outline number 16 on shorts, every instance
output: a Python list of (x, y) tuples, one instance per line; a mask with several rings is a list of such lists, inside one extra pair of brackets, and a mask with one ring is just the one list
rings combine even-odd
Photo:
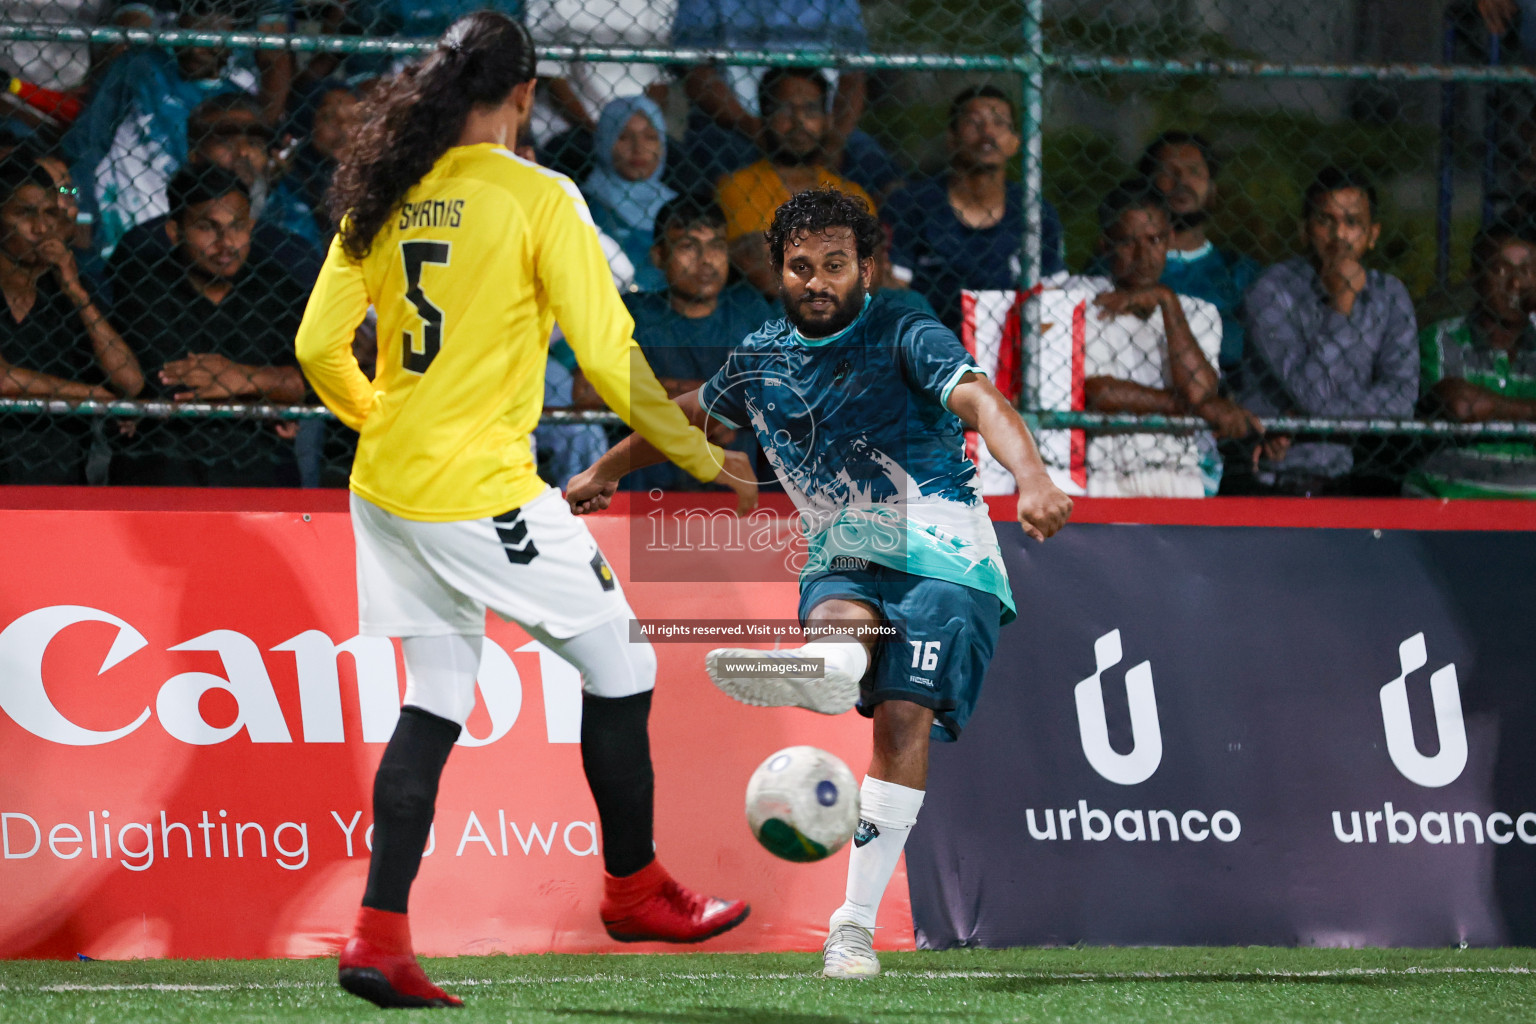
[(937, 668), (941, 650), (942, 641), (936, 640), (927, 641), (915, 640), (907, 641), (913, 649), (913, 654), (910, 669), (931, 672)]

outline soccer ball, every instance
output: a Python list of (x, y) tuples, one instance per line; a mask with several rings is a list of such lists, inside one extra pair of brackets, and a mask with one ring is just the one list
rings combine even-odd
[(845, 845), (852, 836), (859, 820), (859, 791), (854, 775), (838, 757), (812, 746), (792, 746), (770, 755), (753, 773), (746, 792), (746, 815), (752, 832), (762, 846), (777, 857), (796, 862), (814, 862), (829, 856)]

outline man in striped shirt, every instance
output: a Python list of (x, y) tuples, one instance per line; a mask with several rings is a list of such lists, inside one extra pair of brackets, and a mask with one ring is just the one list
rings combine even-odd
[[(1423, 399), (1441, 416), (1460, 422), (1536, 419), (1536, 330), (1530, 314), (1536, 303), (1536, 240), (1530, 227), (1493, 224), (1480, 231), (1472, 250), (1472, 276), (1478, 304), (1469, 314), (1436, 322), (1419, 334)], [(1429, 457), (1408, 479), (1404, 492), (1418, 497), (1536, 498), (1536, 446), (1531, 441), (1491, 440), (1444, 448)]]

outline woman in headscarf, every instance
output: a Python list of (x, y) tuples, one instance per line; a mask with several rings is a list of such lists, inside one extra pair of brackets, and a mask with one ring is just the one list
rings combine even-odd
[(635, 267), (635, 289), (643, 292), (666, 288), (665, 275), (650, 261), (655, 216), (665, 202), (676, 194), (662, 182), (666, 156), (665, 122), (659, 106), (642, 95), (612, 100), (599, 116), (594, 145), (595, 169), (581, 185), (598, 228), (618, 242)]

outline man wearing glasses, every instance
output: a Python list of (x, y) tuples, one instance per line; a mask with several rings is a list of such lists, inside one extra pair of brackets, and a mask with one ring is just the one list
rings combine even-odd
[(829, 186), (864, 200), (872, 210), (875, 204), (860, 186), (841, 177), (828, 166), (827, 151), (831, 136), (830, 83), (824, 74), (817, 69), (773, 68), (762, 78), (758, 100), (764, 117), (760, 142), (765, 158), (720, 179), (717, 198), (726, 218), (726, 234), (732, 263), (770, 302), (778, 297), (779, 279), (770, 262), (764, 233), (779, 206), (801, 191)]
[(82, 219), (79, 201), (79, 189), (74, 182), (67, 163), (62, 156), (49, 152), (35, 156), (35, 162), (44, 169), (52, 180), (56, 191), (60, 236), (68, 246), (74, 259), (79, 276), (91, 294), (106, 308), (110, 308), (113, 298), (107, 276), (106, 264), (94, 244), (94, 222), (88, 215)]
[[(109, 401), (120, 396), (132, 397), (144, 386), (139, 364), (82, 280), (64, 234), (57, 189), (48, 173), (29, 156), (16, 153), (0, 161), (0, 290), (6, 306), (0, 312), (0, 398)], [(87, 482), (92, 422), (84, 417), (50, 417), (31, 412), (0, 411), (0, 483), (33, 484), (78, 484)]]
[[(881, 210), (882, 221), (892, 230), (890, 257), (893, 278), (926, 298), (946, 326), (959, 333), (962, 319), (962, 290), (1008, 290), (1031, 284), (1023, 280), (1021, 254), (1025, 217), (1023, 186), (1009, 178), (1009, 167), (1021, 149), (1019, 120), (1012, 98), (993, 85), (977, 85), (961, 91), (950, 103), (947, 139), (951, 162), (947, 172), (894, 193)], [(1041, 278), (1065, 270), (1062, 253), (1062, 227), (1053, 205), (1041, 200)]]

